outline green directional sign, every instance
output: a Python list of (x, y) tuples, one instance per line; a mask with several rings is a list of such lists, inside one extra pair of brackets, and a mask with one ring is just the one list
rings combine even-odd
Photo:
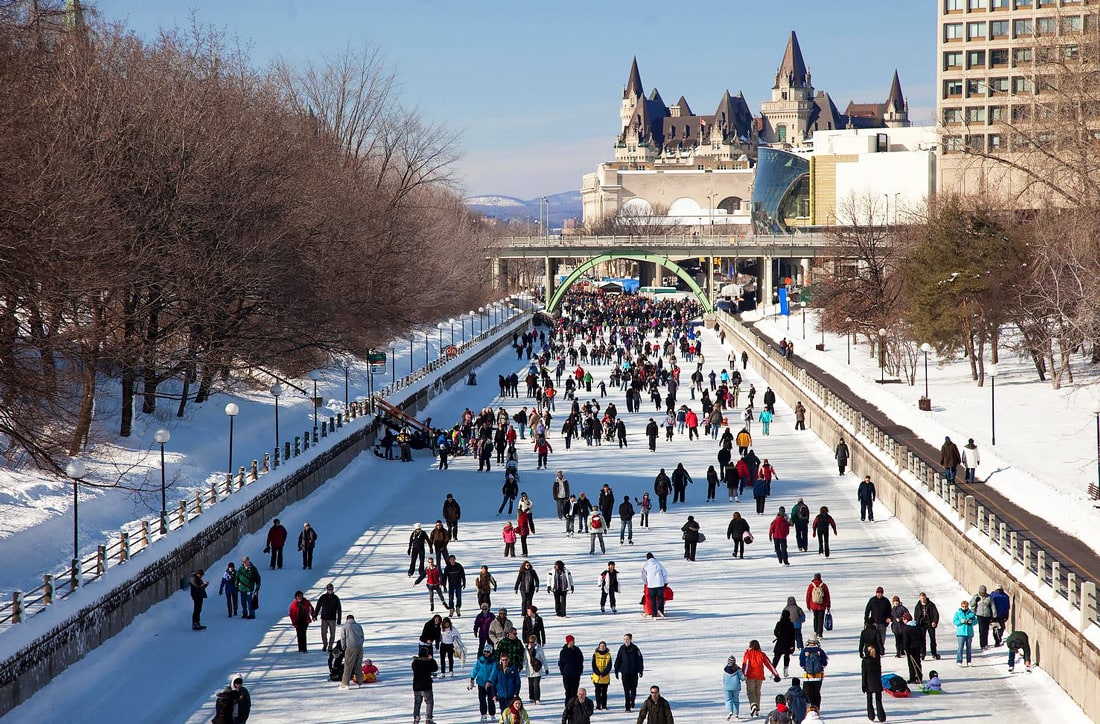
[(384, 352), (369, 352), (366, 357), (372, 374), (383, 374), (386, 372), (387, 360), (387, 354)]

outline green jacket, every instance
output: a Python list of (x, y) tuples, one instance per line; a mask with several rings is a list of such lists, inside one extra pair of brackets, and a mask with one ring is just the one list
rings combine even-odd
[(258, 590), (260, 586), (261, 578), (259, 571), (255, 566), (248, 567), (242, 566), (237, 570), (236, 579), (236, 586), (239, 591), (250, 593)]
[(506, 636), (498, 642), (496, 650), (498, 662), (501, 655), (508, 655), (510, 663), (518, 669), (522, 671), (525, 657), (524, 647), (518, 636), (514, 639)]

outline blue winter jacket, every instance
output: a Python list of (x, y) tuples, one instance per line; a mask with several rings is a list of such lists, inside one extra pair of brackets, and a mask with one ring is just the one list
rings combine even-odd
[(955, 614), (953, 618), (953, 623), (956, 627), (956, 637), (972, 638), (974, 633), (974, 626), (976, 622), (976, 617), (972, 610), (968, 610), (964, 611), (960, 608)]
[(745, 676), (742, 669), (739, 668), (731, 674), (730, 667), (724, 667), (724, 689), (727, 691), (740, 693), (742, 685), (745, 680)]
[(767, 482), (762, 479), (758, 479), (753, 482), (753, 493), (754, 497), (767, 497)]
[(484, 686), (491, 680), (498, 668), (497, 662), (491, 657), (487, 658), (483, 653), (478, 658), (471, 672), (471, 680), (475, 681), (477, 685)]
[(493, 693), (497, 698), (510, 700), (519, 694), (520, 686), (520, 678), (518, 670), (515, 666), (510, 665), (506, 670), (496, 666), (494, 671), (489, 681), (492, 687)]
[(1005, 619), (1008, 617), (1010, 608), (1010, 599), (1003, 591), (993, 591), (990, 595), (994, 611), (994, 618)]

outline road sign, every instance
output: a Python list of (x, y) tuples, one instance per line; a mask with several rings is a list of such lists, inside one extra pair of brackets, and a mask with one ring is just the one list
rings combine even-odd
[(367, 355), (367, 361), (370, 366), (370, 372), (373, 374), (383, 374), (386, 372), (387, 360), (387, 354), (384, 352), (369, 352)]

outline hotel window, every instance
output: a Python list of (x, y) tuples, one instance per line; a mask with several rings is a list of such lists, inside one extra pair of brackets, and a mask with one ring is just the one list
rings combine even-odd
[(967, 97), (986, 97), (986, 86), (985, 79), (968, 79), (966, 82)]
[(1062, 29), (1063, 33), (1072, 33), (1081, 32), (1083, 25), (1081, 16), (1072, 15), (1074, 16), (1066, 16), (1062, 17)]
[(1034, 27), (1033, 20), (1029, 19), (1018, 19), (1014, 21), (1014, 37), (1028, 37), (1034, 34)]
[(945, 12), (962, 12), (965, 8), (965, 0), (944, 0)]
[(960, 97), (962, 96), (963, 84), (961, 80), (945, 80), (943, 86), (944, 98)]
[(1036, 33), (1040, 35), (1045, 35), (1054, 34), (1057, 29), (1057, 18), (1051, 17), (1041, 17), (1036, 20)]
[(966, 121), (969, 123), (985, 123), (985, 107), (972, 107), (966, 109)]
[(944, 52), (944, 70), (957, 69), (961, 69), (963, 65), (963, 53), (960, 51)]
[(1030, 109), (1024, 105), (1015, 105), (1011, 107), (1011, 118), (1013, 122), (1024, 121), (1030, 119)]
[(1057, 0), (1038, 0), (1036, 5), (1040, 8), (1047, 7), (1055, 7), (1057, 4)]
[(986, 39), (986, 23), (984, 22), (973, 22), (967, 23), (967, 39), (970, 40)]
[(969, 8), (971, 11), (980, 10), (984, 10), (987, 6), (986, 0), (969, 0)]
[(1027, 66), (1031, 64), (1032, 60), (1032, 52), (1030, 48), (1017, 48), (1013, 50), (1013, 63), (1014, 67)]
[(944, 38), (946, 42), (963, 40), (963, 33), (964, 27), (962, 23), (949, 23), (944, 25)]
[(1006, 119), (1006, 110), (1004, 106), (991, 106), (989, 109), (989, 123), (992, 124), (1002, 122)]
[(1064, 58), (1067, 60), (1077, 60), (1079, 57), (1079, 46), (1075, 45), (1068, 45), (1064, 47)]
[(1033, 7), (1033, 0), (1016, 0), (1015, 5), (1016, 8), (1019, 9), (1029, 8)]
[(994, 152), (1001, 150), (1003, 147), (1003, 137), (999, 134), (989, 134), (987, 138), (988, 140), (988, 147), (989, 151)]
[(986, 52), (979, 49), (979, 51), (969, 51), (967, 54), (967, 69), (980, 68), (985, 68)]
[(989, 87), (990, 95), (993, 96), (1000, 94), (1007, 94), (1009, 91), (1009, 79), (1005, 77), (993, 78), (989, 79)]
[(945, 108), (943, 111), (943, 123), (948, 124), (961, 123), (963, 119), (962, 109), (958, 108)]
[(999, 21), (992, 21), (990, 24), (990, 29), (991, 37), (996, 38), (1005, 38), (1009, 36), (1010, 30), (1010, 22), (1007, 20), (1001, 20)]
[(994, 49), (989, 51), (989, 59), (990, 67), (1007, 67), (1009, 63), (1009, 49)]

